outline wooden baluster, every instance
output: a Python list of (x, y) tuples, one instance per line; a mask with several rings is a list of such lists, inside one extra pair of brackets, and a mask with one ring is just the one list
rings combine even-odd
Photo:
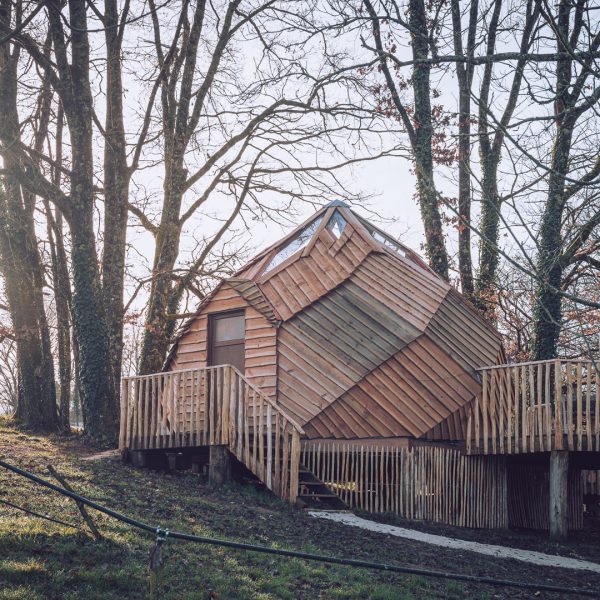
[(505, 384), (506, 399), (507, 419), (507, 433), (506, 437), (507, 441), (507, 453), (511, 454), (513, 445), (512, 432), (514, 419), (513, 410), (513, 395), (512, 372), (510, 368), (502, 368)]
[(180, 406), (179, 395), (180, 397), (180, 375), (177, 371), (173, 377), (173, 394), (172, 398), (173, 406), (172, 404), (173, 424), (173, 434), (172, 447), (176, 447), (180, 446), (180, 434), (181, 430), (179, 414)]
[(522, 450), (519, 442), (520, 436), (520, 427), (519, 418), (520, 412), (519, 408), (520, 392), (520, 386), (519, 367), (514, 367), (513, 373), (514, 379), (514, 415), (515, 419), (514, 428), (514, 452), (518, 453)]
[(473, 451), (472, 436), (473, 407), (473, 404), (471, 404), (468, 409), (467, 423), (466, 432), (466, 450), (469, 455)]
[(498, 388), (499, 406), (498, 416), (499, 420), (499, 446), (501, 455), (505, 453), (505, 424), (507, 416), (505, 392), (505, 380), (504, 371), (496, 369), (495, 371), (496, 375), (496, 384)]
[[(593, 363), (588, 363), (587, 367), (586, 388), (586, 428), (585, 426), (588, 452), (593, 450), (593, 433), (594, 433), (592, 420), (591, 405), (592, 375), (592, 371), (594, 367)], [(600, 395), (600, 393), (597, 392), (597, 399)]]
[(229, 440), (230, 448), (237, 453), (238, 437), (240, 429), (238, 419), (237, 401), (238, 399), (238, 389), (241, 384), (241, 379), (235, 370), (230, 367), (231, 377), (229, 407)]
[(250, 464), (250, 402), (249, 386), (244, 382), (243, 388), (244, 392), (244, 442), (245, 446), (244, 451), (244, 457), (245, 463), (248, 467)]
[(543, 407), (545, 425), (544, 428), (545, 429), (544, 434), (545, 439), (544, 450), (549, 452), (552, 448), (552, 417), (551, 410), (552, 412), (551, 391), (551, 363), (547, 362), (543, 365), (544, 369), (544, 409)]
[(121, 384), (120, 413), (119, 434), (119, 450), (122, 451), (126, 449), (127, 416), (127, 405), (128, 401), (127, 394), (127, 379), (122, 377)]
[(289, 453), (288, 424), (286, 420), (284, 420), (282, 434), (283, 449), (282, 464), (282, 497), (285, 499), (290, 499), (290, 491), (288, 488), (289, 476), (290, 472), (289, 467)]
[(232, 369), (228, 366), (221, 368), (222, 386), (222, 391), (220, 396), (221, 414), (220, 426), (221, 432), (221, 436), (220, 443), (225, 445), (229, 444), (229, 406), (231, 382), (230, 380), (231, 370)]
[(528, 426), (527, 395), (528, 397), (527, 388), (527, 367), (523, 365), (520, 369), (520, 386), (521, 392), (519, 402), (520, 400), (521, 414), (521, 452), (528, 452), (528, 447), (527, 443), (528, 439)]
[[(543, 364), (538, 364), (536, 368), (536, 401), (534, 407), (537, 418), (537, 426), (538, 450), (543, 451), (544, 444), (543, 437), (543, 411), (542, 407), (543, 403), (543, 394), (542, 390), (543, 386)], [(535, 433), (536, 428), (534, 428)]]
[[(594, 413), (595, 413), (594, 423), (595, 447), (595, 451), (600, 451), (600, 374), (600, 363), (591, 363), (590, 368), (593, 372), (596, 392)], [(600, 473), (597, 474), (600, 478)]]
[(483, 448), (484, 454), (488, 454), (489, 450), (488, 422), (488, 404), (489, 400), (488, 395), (488, 370), (484, 370), (483, 373), (482, 396), (482, 407), (483, 429)]
[(215, 368), (211, 368), (208, 374), (208, 405), (207, 407), (209, 419), (209, 428), (208, 432), (209, 438), (209, 444), (212, 445), (216, 444), (215, 435), (215, 413), (216, 409), (215, 404), (215, 397), (216, 393), (215, 384)]
[(474, 401), (475, 406), (474, 407), (474, 420), (475, 424), (474, 428), (475, 432), (475, 444), (476, 452), (481, 451), (480, 423), (480, 398), (478, 394)]
[(245, 383), (241, 377), (237, 377), (237, 401), (238, 421), (237, 444), (237, 456), (240, 461), (243, 459), (243, 452), (244, 440), (246, 432), (245, 407), (244, 398), (244, 391)]
[(148, 397), (149, 401), (148, 416), (149, 424), (148, 429), (147, 448), (154, 448), (155, 428), (155, 420), (156, 412), (154, 404), (155, 404), (155, 395), (154, 391), (155, 381), (155, 375), (151, 375), (148, 379), (147, 385), (148, 387)]
[(554, 375), (555, 384), (554, 415), (554, 449), (563, 449), (564, 443), (563, 431), (564, 429), (562, 416), (563, 412), (562, 408), (563, 404), (562, 395), (562, 375), (561, 362), (557, 359), (554, 363), (555, 370)]
[(210, 414), (209, 416), (210, 408), (209, 373), (205, 368), (201, 372), (201, 377), (200, 382), (201, 388), (200, 392), (202, 417), (202, 442), (204, 446), (210, 445)]
[(154, 413), (153, 424), (153, 448), (159, 448), (160, 428), (160, 420), (161, 416), (160, 405), (160, 388), (161, 376), (157, 375), (154, 379), (153, 384), (153, 409)]
[(569, 450), (574, 450), (573, 429), (573, 410), (574, 406), (573, 389), (573, 379), (572, 364), (569, 362), (565, 363), (566, 373), (567, 396), (566, 403), (567, 440)]
[(500, 413), (498, 409), (498, 384), (497, 386), (498, 375), (497, 370), (491, 370), (489, 378), (490, 390), (489, 397), (490, 395), (490, 412), (492, 436), (492, 450), (493, 454), (497, 454), (498, 444), (498, 427), (499, 425), (498, 420)]
[(141, 379), (136, 378), (134, 386), (134, 394), (135, 416), (135, 423), (134, 446), (136, 449), (140, 449), (140, 442), (142, 427), (141, 400), (140, 402), (141, 394)]
[(583, 404), (582, 406), (583, 392), (582, 363), (578, 361), (576, 368), (576, 376), (577, 380), (576, 383), (577, 387), (576, 392), (577, 403), (576, 410), (576, 425), (577, 429), (576, 433), (577, 439), (577, 448), (580, 452), (583, 448)]
[(150, 430), (150, 378), (146, 377), (144, 380), (144, 403), (143, 426), (143, 436), (142, 445), (144, 449), (147, 449), (149, 444)]
[(274, 491), (278, 496), (282, 496), (281, 483), (281, 467), (280, 463), (281, 441), (280, 436), (281, 438), (280, 416), (278, 411), (275, 412), (275, 432), (274, 477)]
[(272, 412), (272, 408), (269, 402), (266, 407), (266, 413), (267, 445), (266, 452), (267, 450), (266, 475), (265, 482), (269, 490), (273, 490), (273, 475), (272, 471), (273, 465), (272, 466), (273, 451)]
[(193, 401), (192, 403), (194, 410), (194, 416), (195, 446), (202, 446), (202, 412), (201, 377), (201, 372), (198, 370), (194, 370), (192, 377), (193, 386), (192, 397)]
[(529, 390), (527, 408), (527, 423), (528, 445), (530, 452), (535, 452), (535, 435), (536, 431), (535, 427), (536, 401), (534, 367), (534, 365), (529, 365), (527, 369), (529, 378)]
[(259, 412), (259, 459), (260, 469), (257, 474), (263, 482), (265, 479), (265, 459), (264, 436), (264, 402), (260, 393), (256, 393), (259, 403), (260, 407)]
[(178, 405), (177, 409), (178, 419), (178, 431), (179, 435), (178, 442), (180, 447), (184, 447), (186, 444), (187, 428), (187, 382), (188, 371), (181, 371), (178, 378), (178, 383), (177, 390), (178, 388), (177, 401)]

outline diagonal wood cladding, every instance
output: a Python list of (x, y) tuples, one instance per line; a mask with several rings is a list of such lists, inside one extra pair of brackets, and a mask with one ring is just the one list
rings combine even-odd
[(419, 335), (420, 331), (410, 323), (398, 317), (396, 313), (385, 304), (371, 297), (351, 280), (344, 283), (324, 297), (281, 325), (278, 332), (279, 362), (278, 366), (279, 402), (304, 422), (316, 414), (360, 380), (367, 374)]
[(426, 330), (426, 334), (450, 356), (468, 370), (476, 369), (486, 365), (496, 364), (501, 342), (500, 335), (477, 314), (474, 308), (467, 304), (457, 291), (452, 288), (440, 305)]
[(326, 228), (319, 232), (307, 255), (300, 253), (265, 275), (257, 281), (263, 293), (284, 321), (289, 319), (345, 281), (360, 264), (371, 250), (355, 232), (349, 223), (338, 241)]
[(366, 437), (390, 437), (403, 436), (420, 437), (463, 406), (479, 391), (480, 385), (472, 376), (423, 334), (369, 373), (354, 386), (312, 419), (304, 428), (309, 438), (325, 438), (348, 439)]

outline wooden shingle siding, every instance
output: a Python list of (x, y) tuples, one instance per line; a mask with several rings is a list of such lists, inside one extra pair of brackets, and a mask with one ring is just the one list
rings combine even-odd
[(301, 252), (283, 268), (266, 273), (258, 282), (263, 293), (284, 321), (289, 319), (345, 281), (360, 264), (370, 250), (360, 237), (353, 233), (351, 226), (347, 224), (344, 232), (338, 241), (325, 229), (320, 232), (308, 255), (304, 256)]
[(382, 303), (369, 297), (364, 291), (350, 280), (340, 285), (326, 296), (306, 308), (279, 328), (279, 362), (278, 375), (280, 383), (280, 402), (303, 422), (316, 414), (408, 343), (420, 334), (411, 324), (397, 317), (395, 313)]
[(449, 355), (466, 369), (473, 370), (488, 365), (495, 364), (501, 344), (501, 339), (498, 333), (484, 323), (481, 317), (474, 312), (459, 295), (457, 291), (451, 290), (441, 303), (437, 312), (433, 317), (426, 331), (427, 336), (442, 348)]
[[(304, 427), (308, 437), (333, 437), (346, 439), (375, 436), (422, 436), (471, 400), (480, 389), (479, 383), (458, 364), (448, 357), (425, 336), (421, 336), (368, 374), (352, 388), (314, 418)], [(434, 371), (430, 365), (436, 366)]]
[(178, 341), (174, 354), (169, 363), (169, 370), (179, 370), (206, 367), (208, 358), (208, 315), (215, 313), (237, 309), (245, 309), (245, 365), (246, 377), (254, 385), (258, 385), (267, 396), (275, 397), (277, 368), (276, 328), (274, 324), (252, 306), (231, 286), (226, 281), (202, 308), (200, 312), (188, 326), (186, 331)]
[(351, 280), (366, 292), (368, 296), (385, 304), (394, 312), (396, 317), (408, 321), (416, 328), (422, 331), (426, 328), (438, 307), (447, 293), (450, 286), (440, 280), (432, 281), (431, 275), (407, 259), (400, 256), (394, 257), (384, 254), (371, 254), (356, 271)]

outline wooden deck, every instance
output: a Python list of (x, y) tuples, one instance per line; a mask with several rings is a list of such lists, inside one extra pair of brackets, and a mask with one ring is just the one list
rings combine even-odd
[(468, 414), (466, 447), (468, 454), (510, 454), (548, 452), (553, 450), (584, 451), (600, 452), (600, 412), (598, 405), (598, 388), (600, 363), (566, 360), (552, 360), (488, 367), (480, 370), (482, 378), (482, 393), (473, 402)]
[(292, 502), (297, 499), (300, 450), (300, 437), (303, 433), (302, 428), (278, 406), (231, 365), (218, 366), (123, 378), (122, 386), (121, 423), (119, 446), (121, 450), (144, 450), (223, 445), (271, 490), (280, 497)]

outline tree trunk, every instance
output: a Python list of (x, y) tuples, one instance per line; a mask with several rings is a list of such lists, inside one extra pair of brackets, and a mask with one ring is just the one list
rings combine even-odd
[[(46, 316), (43, 294), (44, 279), (41, 258), (39, 253), (34, 220), (35, 198), (30, 196), (27, 203), (15, 174), (19, 171), (20, 166), (9, 150), (2, 155), (4, 169), (8, 174), (4, 179), (5, 189), (0, 188), (0, 267), (4, 276), (9, 309), (16, 337), (19, 386), (19, 404), (17, 408), (17, 418), (30, 428), (42, 431), (56, 431), (58, 427), (54, 370), (49, 329)], [(9, 43), (0, 46), (0, 140), (5, 149), (20, 144), (20, 125), (17, 107), (17, 84), (19, 52), (16, 48), (11, 55)], [(0, 16), (3, 25), (10, 27), (12, 6), (10, 2), (2, 2)]]
[(58, 427), (58, 417), (56, 407), (56, 394), (50, 337), (43, 300), (41, 261), (37, 249), (37, 239), (30, 236), (33, 229), (33, 214), (29, 224), (26, 211), (22, 210), (20, 187), (15, 183), (9, 183), (7, 191), (0, 189), (0, 268), (4, 276), (6, 293), (17, 346), (17, 362), (19, 385), (19, 401), (16, 414), (18, 420), (25, 426), (37, 431), (56, 431)]
[[(430, 65), (416, 63), (413, 72), (413, 79), (415, 134), (413, 149), (421, 216), (424, 225), (426, 241), (426, 252), (433, 270), (445, 280), (449, 280), (449, 262), (446, 250), (441, 217), (433, 173), (432, 145), (433, 131), (430, 96)], [(410, 0), (409, 7), (413, 56), (415, 60), (428, 58), (428, 31), (425, 6), (423, 0)]]
[(56, 336), (57, 340), (59, 378), (59, 417), (61, 429), (67, 433), (70, 429), (71, 385), (71, 372), (72, 368), (71, 355), (71, 336), (70, 313), (72, 303), (67, 258), (64, 245), (62, 217), (58, 211), (53, 217), (49, 203), (45, 202), (48, 226), (48, 236), (51, 254), (52, 272), (57, 321)]
[(158, 372), (162, 369), (171, 340), (174, 323), (168, 316), (171, 311), (176, 312), (177, 307), (173, 305), (173, 280), (172, 273), (178, 256), (181, 230), (178, 217), (183, 195), (178, 191), (183, 184), (184, 172), (180, 169), (169, 169), (171, 173), (175, 172), (178, 174), (165, 182), (165, 199), (160, 227), (156, 240), (155, 257), (152, 282), (141, 353), (139, 370), (140, 374), (146, 374)]
[(106, 82), (107, 106), (105, 129), (104, 170), (104, 199), (105, 205), (104, 238), (102, 270), (102, 283), (108, 333), (112, 376), (116, 402), (119, 395), (123, 344), (123, 309), (128, 200), (130, 174), (127, 163), (123, 110), (123, 91), (121, 65), (121, 41), (119, 23), (119, 12), (116, 0), (105, 0), (105, 35), (107, 51)]

